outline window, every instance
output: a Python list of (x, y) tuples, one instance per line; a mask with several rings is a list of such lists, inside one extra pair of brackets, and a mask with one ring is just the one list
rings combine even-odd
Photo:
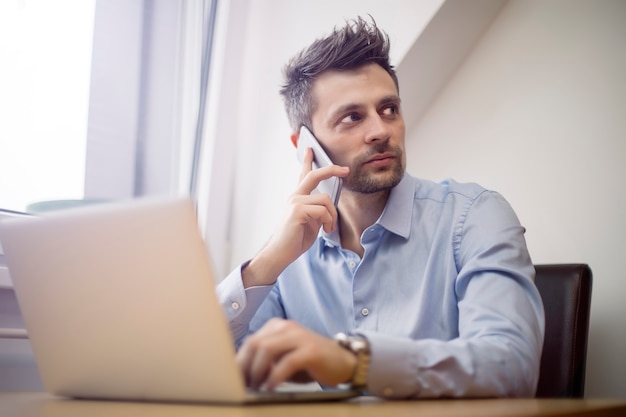
[(198, 120), (206, 97), (201, 96), (203, 54), (207, 48), (215, 15), (215, 0), (164, 0), (147, 2), (140, 0), (63, 0), (51, 2), (46, 0), (12, 0), (0, 3), (0, 49), (7, 62), (0, 71), (0, 177), (0, 208), (22, 211), (36, 201), (73, 199), (104, 200), (125, 199), (145, 195), (189, 193), (197, 152)]
[(28, 204), (40, 200), (83, 197), (87, 122), (92, 40), (94, 18), (95, 0), (65, 0), (51, 2), (47, 0), (11, 0), (0, 2), (0, 55), (3, 59), (0, 75), (0, 174), (0, 208), (16, 210), (24, 210)]
[[(0, 0), (0, 52), (9, 64), (0, 67), (0, 209), (27, 211), (32, 203), (53, 200), (51, 207), (64, 207), (54, 200), (120, 200), (149, 195), (190, 195), (196, 199), (202, 231), (211, 230), (209, 243), (216, 258), (225, 259), (227, 253), (224, 248), (228, 227), (224, 217), (231, 200), (224, 165), (231, 172), (230, 162), (234, 145), (229, 144), (228, 152), (214, 149), (222, 142), (215, 141), (218, 119), (209, 109), (208, 89), (214, 97), (221, 84), (219, 77), (209, 77), (209, 69), (215, 66), (210, 60), (218, 11), (217, 0), (57, 0)], [(227, 5), (221, 11), (223, 20), (236, 18)], [(216, 185), (215, 172), (220, 172), (221, 182)], [(219, 161), (212, 163), (217, 152)]]

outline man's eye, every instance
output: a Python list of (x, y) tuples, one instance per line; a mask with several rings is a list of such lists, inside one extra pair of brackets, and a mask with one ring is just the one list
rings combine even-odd
[(392, 105), (387, 107), (383, 110), (383, 114), (390, 116), (395, 115), (398, 113), (398, 107), (394, 105)]
[(360, 116), (356, 113), (351, 113), (343, 118), (341, 121), (341, 123), (352, 123), (357, 121), (360, 120)]

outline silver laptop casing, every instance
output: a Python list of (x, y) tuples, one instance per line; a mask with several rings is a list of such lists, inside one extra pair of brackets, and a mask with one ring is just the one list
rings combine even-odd
[[(233, 340), (215, 293), (215, 281), (208, 252), (199, 232), (193, 203), (188, 198), (136, 200), (124, 203), (110, 203), (48, 214), (44, 216), (3, 221), (0, 225), (0, 237), (20, 306), (44, 386), (52, 394), (71, 397), (131, 400), (238, 403), (265, 401), (262, 395), (249, 396), (236, 363)], [(356, 393), (327, 392), (328, 398), (343, 398)], [(313, 401), (318, 394), (301, 396)], [(291, 394), (281, 394), (280, 398), (293, 399)]]

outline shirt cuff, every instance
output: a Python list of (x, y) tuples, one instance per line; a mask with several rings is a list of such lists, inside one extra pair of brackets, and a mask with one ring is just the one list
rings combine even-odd
[(413, 341), (380, 334), (375, 332), (357, 331), (356, 333), (361, 334), (367, 338), (370, 344), (371, 355), (368, 376), (367, 391), (376, 396), (386, 398), (407, 398), (416, 396), (420, 393), (416, 381), (416, 375), (418, 371), (418, 367), (412, 355), (412, 345)]
[(272, 289), (272, 285), (244, 288), (241, 271), (248, 263), (244, 263), (232, 271), (217, 287), (217, 292), (219, 301), (225, 313), (234, 337), (238, 344), (247, 333), (250, 321), (260, 306)]

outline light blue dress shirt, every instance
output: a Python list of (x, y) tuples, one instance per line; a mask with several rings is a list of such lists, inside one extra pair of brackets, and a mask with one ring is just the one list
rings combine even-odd
[(291, 319), (320, 334), (332, 336), (338, 332), (358, 332), (369, 338), (372, 353), (367, 388), (370, 393), (383, 397), (534, 396), (544, 335), (544, 315), (542, 301), (534, 283), (534, 268), (527, 250), (523, 229), (513, 210), (501, 195), (474, 184), (462, 184), (449, 180), (437, 183), (406, 175), (391, 192), (386, 208), (377, 222), (362, 233), (361, 243), (365, 250), (363, 257), (341, 247), (338, 232), (320, 234), (313, 246), (282, 273), (275, 285), (244, 289), (239, 266), (218, 287), (218, 294), (238, 345), (273, 316)]

